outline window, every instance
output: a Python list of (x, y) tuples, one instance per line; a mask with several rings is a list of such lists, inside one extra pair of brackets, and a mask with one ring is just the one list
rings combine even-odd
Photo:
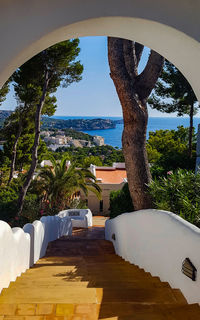
[(103, 200), (100, 200), (100, 212), (103, 212)]

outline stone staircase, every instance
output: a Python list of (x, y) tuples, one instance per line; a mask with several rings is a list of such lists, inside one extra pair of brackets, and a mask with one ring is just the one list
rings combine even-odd
[(29, 269), (6, 289), (3, 290), (0, 296), (0, 320), (49, 320), (53, 319), (62, 320), (141, 320), (193, 320), (200, 319), (200, 308), (198, 304), (188, 305), (180, 290), (171, 288), (168, 283), (160, 281), (159, 277), (152, 277), (151, 274), (138, 267), (127, 262), (115, 255), (112, 243), (104, 240), (104, 228), (95, 227), (88, 230), (75, 230), (72, 237), (64, 237), (49, 244), (46, 256), (38, 261), (33, 268)]

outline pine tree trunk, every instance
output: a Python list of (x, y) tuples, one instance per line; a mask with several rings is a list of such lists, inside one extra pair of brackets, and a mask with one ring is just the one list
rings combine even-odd
[(108, 55), (110, 70), (110, 75), (113, 81), (122, 107), (124, 122), (124, 127), (122, 139), (122, 144), (126, 167), (129, 188), (135, 211), (152, 207), (151, 197), (146, 191), (151, 178), (146, 149), (146, 134), (148, 118), (147, 104), (147, 100), (156, 82), (164, 64), (164, 58), (152, 50), (147, 63), (147, 64), (142, 73), (138, 75), (138, 66), (142, 51), (143, 46), (125, 39), (115, 38), (108, 38)]
[[(132, 87), (125, 80), (124, 84), (120, 81), (112, 76), (113, 80), (115, 84), (118, 94), (123, 110), (124, 128), (122, 138), (122, 144), (125, 161), (127, 172), (127, 177), (129, 186), (129, 190), (133, 201), (134, 209), (137, 210), (144, 209), (152, 207), (152, 203), (151, 198), (147, 192), (147, 186), (151, 180), (151, 176), (148, 161), (146, 149), (146, 133), (147, 129), (148, 113), (146, 103), (141, 104), (137, 98)], [(125, 83), (125, 89), (123, 86)]]
[(194, 109), (194, 105), (191, 105), (190, 113), (189, 117), (190, 115), (190, 120), (189, 135), (189, 149), (188, 154), (189, 152), (189, 157), (191, 160), (192, 156), (192, 143), (193, 127), (193, 121)]
[(38, 153), (37, 155), (38, 150), (40, 135), (40, 125), (42, 109), (44, 105), (48, 86), (49, 83), (48, 72), (46, 69), (45, 76), (45, 82), (43, 88), (43, 92), (39, 103), (37, 106), (35, 117), (35, 135), (34, 142), (32, 150), (32, 162), (30, 167), (25, 181), (21, 189), (20, 194), (18, 200), (18, 209), (17, 216), (21, 215), (23, 208), (24, 200), (29, 187), (33, 177), (37, 165), (38, 157)]
[(17, 146), (19, 139), (21, 135), (22, 129), (22, 123), (23, 122), (19, 121), (19, 125), (17, 133), (15, 138), (13, 147), (12, 152), (12, 156), (10, 168), (10, 172), (9, 179), (7, 185), (9, 186), (13, 178), (15, 169), (16, 158)]

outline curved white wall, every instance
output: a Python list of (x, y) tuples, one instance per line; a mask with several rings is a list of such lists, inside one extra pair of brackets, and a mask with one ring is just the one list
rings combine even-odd
[(0, 221), (0, 291), (9, 286), (10, 281), (15, 281), (16, 277), (19, 276), (35, 263), (40, 258), (44, 256), (49, 242), (55, 240), (64, 235), (70, 235), (72, 231), (72, 224), (70, 218), (67, 217), (61, 218), (57, 216), (49, 216), (40, 218), (40, 221), (34, 221), (33, 224), (27, 224), (22, 228), (13, 228), (12, 230), (6, 222)]
[(90, 0), (56, 0), (35, 0), (31, 1), (21, 0), (2, 0), (0, 4), (0, 37), (1, 41), (0, 64), (0, 85), (3, 84), (16, 68), (43, 49), (57, 42), (74, 37), (86, 36), (105, 35), (116, 36), (126, 38), (140, 42), (157, 51), (171, 61), (181, 70), (193, 87), (200, 101), (200, 88), (199, 83), (200, 63), (200, 48), (199, 39), (200, 21), (199, 17), (200, 7), (200, 1), (182, 0), (163, 0), (161, 5), (159, 0), (101, 0), (96, 1)]
[(30, 250), (30, 236), (21, 229), (19, 228), (15, 228), (11, 229), (9, 225), (6, 222), (0, 221), (0, 280), (0, 292), (2, 288), (8, 287), (10, 281), (14, 281), (16, 278), (18, 276), (28, 268), (29, 268)]
[[(70, 218), (72, 222), (72, 227), (85, 228), (92, 227), (93, 223), (92, 217), (92, 213), (90, 209), (69, 209), (67, 210), (59, 211), (58, 216), (62, 218), (67, 217), (69, 217), (70, 212), (71, 213)], [(73, 216), (74, 212), (76, 214)], [(77, 214), (78, 212), (78, 216)]]
[[(116, 253), (128, 261), (135, 264), (149, 272), (154, 276), (159, 276), (162, 281), (168, 281), (173, 288), (180, 288), (189, 303), (200, 302), (200, 229), (189, 223), (178, 216), (169, 212), (149, 209), (130, 213), (123, 214), (113, 219), (106, 221), (106, 239), (112, 241), (115, 248)], [(193, 281), (181, 272), (182, 263), (187, 256), (191, 260), (197, 270), (197, 281)], [(112, 234), (115, 234), (116, 240), (112, 240)]]

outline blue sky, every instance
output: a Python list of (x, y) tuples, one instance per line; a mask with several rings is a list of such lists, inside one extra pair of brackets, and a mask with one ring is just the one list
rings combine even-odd
[[(58, 107), (55, 115), (64, 116), (122, 116), (121, 107), (112, 81), (109, 75), (109, 69), (107, 55), (107, 37), (86, 37), (84, 38), (80, 38), (80, 45), (81, 51), (79, 57), (80, 60), (84, 66), (83, 78), (79, 83), (75, 83), (66, 88), (59, 88), (56, 93), (57, 103)], [(0, 109), (7, 110), (15, 110), (16, 104), (12, 88), (6, 100), (2, 105)], [(145, 49), (141, 60), (140, 71), (145, 65), (149, 54), (149, 50)], [(158, 117), (169, 116), (169, 114), (164, 114), (155, 110), (149, 109), (149, 116)]]

